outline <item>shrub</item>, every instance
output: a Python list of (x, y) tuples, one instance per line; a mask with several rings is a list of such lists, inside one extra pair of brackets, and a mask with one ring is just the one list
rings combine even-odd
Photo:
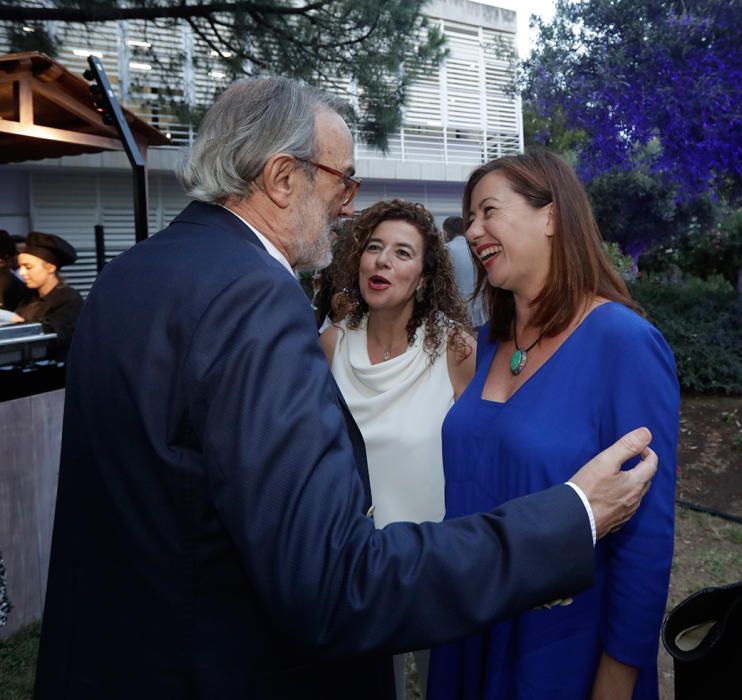
[(742, 395), (742, 310), (736, 290), (719, 274), (706, 280), (689, 276), (680, 279), (677, 283), (671, 284), (660, 276), (648, 275), (630, 284), (632, 294), (646, 312), (649, 320), (662, 332), (674, 352), (681, 387), (685, 390), (701, 393), (718, 393)]
[(742, 210), (734, 210), (726, 213), (717, 225), (704, 228), (696, 220), (681, 234), (673, 236), (649, 250), (639, 258), (639, 266), (642, 271), (672, 275), (675, 270), (687, 275), (703, 278), (721, 274), (733, 286), (737, 287), (739, 274), (742, 267)]
[(619, 243), (624, 251), (637, 254), (650, 246), (663, 243), (685, 231), (692, 222), (697, 222), (704, 228), (710, 227), (715, 219), (715, 208), (709, 197), (703, 196), (684, 202), (678, 201), (676, 188), (657, 175), (649, 172), (646, 167), (639, 166), (630, 171), (624, 172), (611, 171), (600, 175), (585, 185), (602, 235), (607, 240)]
[(638, 274), (637, 267), (632, 257), (623, 253), (618, 243), (614, 242), (607, 242), (603, 241), (603, 247), (614, 266), (626, 283), (636, 279)]

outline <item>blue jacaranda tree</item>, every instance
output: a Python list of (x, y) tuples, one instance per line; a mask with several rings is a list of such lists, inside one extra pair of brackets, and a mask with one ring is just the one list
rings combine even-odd
[(559, 128), (567, 127), (580, 135), (575, 146), (579, 170), (586, 182), (605, 172), (631, 170), (639, 164), (673, 185), (679, 199), (691, 199), (704, 192), (732, 191), (742, 183), (742, 0), (557, 0), (555, 19), (549, 23), (537, 21), (540, 31), (539, 42), (524, 66), (522, 89), (527, 108), (544, 120), (540, 139), (549, 140), (549, 115), (560, 114)]

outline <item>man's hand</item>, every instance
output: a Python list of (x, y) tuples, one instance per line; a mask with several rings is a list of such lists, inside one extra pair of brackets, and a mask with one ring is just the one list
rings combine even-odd
[[(634, 514), (650, 485), (658, 464), (657, 455), (648, 447), (652, 437), (650, 431), (645, 428), (639, 428), (625, 435), (582, 467), (570, 480), (580, 488), (587, 498), (593, 511), (598, 539), (618, 528)], [(641, 454), (641, 462), (634, 468), (627, 471), (620, 471), (621, 465), (626, 461)]]

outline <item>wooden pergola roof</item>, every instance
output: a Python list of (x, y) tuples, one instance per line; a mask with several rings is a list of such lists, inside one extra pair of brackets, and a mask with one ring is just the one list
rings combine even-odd
[[(89, 83), (42, 53), (28, 52), (0, 55), (0, 163), (6, 163), (123, 149), (115, 127), (102, 124), (101, 115), (94, 109)], [(163, 134), (127, 110), (123, 109), (133, 135), (143, 154), (149, 145), (165, 145), (171, 143)]]

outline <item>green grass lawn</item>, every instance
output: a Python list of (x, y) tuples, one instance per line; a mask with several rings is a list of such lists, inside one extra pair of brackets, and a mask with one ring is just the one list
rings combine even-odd
[(32, 696), (38, 644), (41, 626), (41, 622), (36, 622), (18, 632), (7, 640), (0, 642), (0, 696), (5, 700), (31, 700)]

